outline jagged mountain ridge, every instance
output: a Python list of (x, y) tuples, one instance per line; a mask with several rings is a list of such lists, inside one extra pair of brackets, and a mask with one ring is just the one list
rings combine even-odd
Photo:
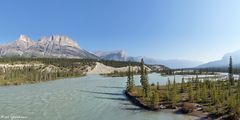
[(36, 41), (31, 40), (28, 36), (24, 35), (20, 35), (19, 39), (18, 39), (14, 42), (0, 47), (0, 56), (3, 57), (11, 57), (15, 56), (22, 57), (47, 57), (66, 58), (71, 58), (90, 59), (99, 59), (97, 56), (85, 50), (80, 48), (80, 47), (75, 41), (70, 38), (66, 36), (57, 35), (53, 35), (49, 37), (43, 37)]

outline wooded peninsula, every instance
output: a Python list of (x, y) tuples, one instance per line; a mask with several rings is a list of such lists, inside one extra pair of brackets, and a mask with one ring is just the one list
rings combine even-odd
[(171, 109), (177, 112), (184, 113), (204, 118), (204, 119), (209, 118), (234, 119), (240, 119), (240, 80), (235, 80), (233, 76), (232, 58), (230, 56), (228, 71), (228, 78), (223, 80), (221, 79), (199, 78), (198, 75), (189, 79), (182, 79), (181, 83), (176, 82), (175, 78), (172, 80), (168, 79), (167, 85), (160, 85), (159, 82), (150, 84), (148, 79), (148, 73), (144, 65), (144, 60), (141, 61), (141, 72), (140, 81), (141, 85), (135, 86), (133, 75), (131, 68), (131, 66), (129, 66), (127, 81), (126, 89), (125, 93), (128, 98), (135, 104), (143, 108), (156, 111), (156, 110)]

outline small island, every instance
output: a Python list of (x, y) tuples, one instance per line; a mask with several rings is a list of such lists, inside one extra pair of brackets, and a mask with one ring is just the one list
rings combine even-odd
[(145, 67), (143, 59), (142, 58), (141, 65), (141, 72), (140, 81), (141, 85), (135, 87), (132, 69), (129, 65), (126, 89), (125, 92), (126, 95), (132, 103), (141, 107), (145, 109), (154, 111), (163, 110), (170, 110), (176, 113), (180, 113), (185, 114), (196, 116), (205, 119), (240, 119), (240, 80), (234, 80), (232, 62), (232, 58), (230, 57), (229, 67), (228, 74), (228, 79), (222, 80), (219, 79), (199, 78), (197, 74), (196, 77), (189, 79), (185, 79), (183, 78), (181, 83), (177, 83), (174, 77), (173, 81), (169, 79), (166, 85), (160, 85), (158, 81), (155, 85), (155, 83), (149, 84), (148, 79), (148, 73)]

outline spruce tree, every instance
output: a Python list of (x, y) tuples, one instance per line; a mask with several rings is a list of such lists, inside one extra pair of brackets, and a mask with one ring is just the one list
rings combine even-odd
[(232, 57), (230, 55), (229, 66), (228, 71), (228, 75), (230, 83), (230, 85), (234, 85), (234, 81), (233, 72), (232, 61)]
[(146, 97), (148, 97), (148, 93), (150, 92), (150, 88), (148, 80), (148, 77), (147, 68), (145, 68), (144, 77), (145, 77), (144, 82), (144, 86), (143, 87)]
[(202, 102), (206, 102), (207, 96), (208, 98), (208, 93), (207, 86), (204, 81), (202, 84), (200, 96)]
[(183, 93), (184, 91), (185, 83), (184, 78), (183, 76), (181, 84), (181, 88), (180, 92)]
[(151, 101), (150, 99), (151, 103), (151, 105), (153, 109), (157, 108), (158, 106), (159, 99), (159, 95), (158, 92), (154, 91), (152, 91)]
[(130, 84), (131, 89), (132, 87), (131, 91), (133, 91), (135, 86), (134, 79), (134, 77), (133, 68), (131, 67), (132, 68), (130, 74), (131, 72), (130, 79), (131, 77)]
[(141, 63), (141, 67), (140, 65), (141, 69), (141, 72), (140, 81), (143, 88), (144, 93), (147, 98), (148, 96), (148, 94), (150, 90), (149, 82), (148, 81), (147, 68), (144, 67), (144, 62), (142, 58)]
[(141, 64), (140, 65), (141, 71), (140, 82), (143, 87), (144, 85), (145, 78), (144, 65), (144, 61), (145, 60), (141, 59)]
[(171, 83), (170, 79), (168, 78), (167, 86), (167, 90), (170, 91)]
[(177, 102), (177, 88), (175, 78), (174, 76), (174, 79), (171, 92), (171, 96), (172, 106), (175, 107)]
[(132, 92), (132, 91), (134, 87), (133, 73), (130, 66), (129, 65), (128, 71), (127, 84), (127, 90), (128, 92)]
[(190, 102), (194, 102), (194, 92), (193, 94), (194, 91), (193, 90), (192, 83), (190, 83), (188, 87), (188, 97)]
[(160, 90), (160, 85), (158, 81), (157, 84), (157, 90)]
[(237, 99), (239, 103), (240, 101), (240, 74), (239, 77), (237, 84)]

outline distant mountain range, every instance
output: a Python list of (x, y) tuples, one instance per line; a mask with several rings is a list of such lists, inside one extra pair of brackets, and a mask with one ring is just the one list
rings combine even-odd
[(48, 57), (65, 58), (69, 58), (92, 59), (102, 59), (106, 60), (125, 61), (135, 61), (139, 62), (143, 57), (146, 64), (153, 64), (164, 65), (171, 68), (191, 68), (195, 67), (199, 68), (214, 67), (224, 67), (228, 66), (229, 59), (229, 55), (233, 57), (233, 65), (238, 66), (240, 66), (240, 50), (235, 52), (224, 55), (222, 59), (220, 60), (214, 61), (204, 64), (201, 63), (203, 62), (184, 60), (180, 60), (176, 59), (170, 60), (164, 60), (151, 58), (140, 56), (136, 57), (132, 56), (128, 56), (126, 52), (122, 50), (108, 51), (96, 51), (92, 53), (85, 50), (81, 48), (80, 47), (75, 41), (70, 38), (66, 36), (56, 35), (49, 36), (47, 37), (43, 37), (36, 41), (35, 40), (31, 40), (28, 36), (24, 35), (20, 35), (20, 37), (15, 41), (6, 45), (1, 45), (0, 48), (0, 57), (31, 57), (35, 58), (40, 57)]
[(230, 53), (225, 54), (222, 58), (222, 59), (210, 62), (197, 66), (197, 68), (213, 68), (226, 67), (224, 68), (228, 67), (229, 63), (229, 59), (231, 55), (232, 56), (233, 64), (234, 67), (240, 67), (240, 50)]
[(55, 35), (47, 37), (43, 37), (36, 41), (31, 40), (28, 36), (24, 35), (20, 35), (19, 39), (18, 39), (12, 43), (5, 45), (0, 46), (0, 56), (3, 57), (48, 57), (67, 58), (81, 58), (81, 59), (85, 58), (90, 59), (100, 59), (97, 56), (83, 49), (81, 49), (79, 45), (74, 41), (73, 40), (66, 36)]
[(142, 58), (144, 59), (145, 63), (150, 64), (159, 64), (164, 65), (171, 68), (190, 68), (195, 67), (203, 63), (201, 62), (196, 61), (182, 60), (160, 60), (152, 58), (151, 58), (140, 56), (137, 57), (127, 56), (127, 53), (122, 50), (117, 50), (115, 51), (98, 51), (92, 52), (96, 55), (102, 59), (108, 60), (123, 61), (135, 61), (140, 62)]

